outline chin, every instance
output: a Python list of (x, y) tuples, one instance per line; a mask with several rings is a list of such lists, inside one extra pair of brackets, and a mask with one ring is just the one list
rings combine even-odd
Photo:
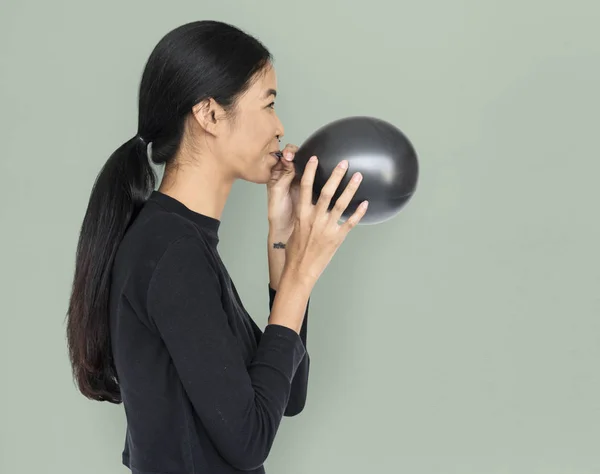
[(267, 160), (267, 161), (263, 162), (263, 166), (261, 168), (261, 176), (257, 178), (256, 183), (261, 184), (267, 184), (270, 179), (273, 167), (277, 165), (278, 161), (273, 162), (272, 158)]
[(277, 165), (279, 160), (275, 158), (271, 154), (267, 154), (256, 160), (252, 166), (248, 161), (245, 171), (240, 178), (245, 181), (258, 184), (267, 184), (271, 177), (272, 169)]
[(261, 174), (254, 173), (251, 175), (249, 174), (243, 177), (242, 179), (249, 182), (257, 184), (267, 184), (270, 179), (271, 175), (270, 167), (263, 169)]

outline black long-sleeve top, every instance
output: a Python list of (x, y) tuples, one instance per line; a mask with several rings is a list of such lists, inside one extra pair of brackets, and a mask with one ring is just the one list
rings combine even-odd
[[(300, 334), (283, 325), (268, 324), (263, 333), (246, 311), (217, 250), (220, 221), (193, 211), (171, 196), (154, 191), (125, 235), (114, 261), (111, 283), (110, 322), (112, 351), (120, 385), (127, 423), (122, 462), (136, 474), (219, 474), (244, 472), (265, 473), (264, 465), (283, 417), (299, 414), (305, 406), (310, 360), (306, 348), (308, 305)], [(268, 285), (271, 310), (276, 292)]]

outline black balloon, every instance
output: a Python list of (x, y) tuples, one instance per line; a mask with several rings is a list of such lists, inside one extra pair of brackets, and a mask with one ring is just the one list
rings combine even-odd
[(322, 188), (339, 162), (346, 159), (349, 165), (348, 169), (329, 205), (330, 211), (355, 172), (361, 172), (363, 179), (351, 202), (342, 216), (343, 222), (352, 215), (362, 201), (369, 200), (369, 207), (359, 224), (376, 224), (392, 219), (410, 199), (415, 191), (418, 178), (418, 162), (415, 150), (408, 138), (395, 126), (383, 120), (365, 116), (355, 116), (336, 120), (318, 129), (301, 145), (295, 155), (296, 179), (300, 180), (309, 158), (315, 154), (319, 159), (313, 189), (313, 205), (317, 202)]

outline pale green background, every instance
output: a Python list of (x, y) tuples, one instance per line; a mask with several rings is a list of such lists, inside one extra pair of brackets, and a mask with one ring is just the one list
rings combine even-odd
[[(369, 114), (392, 121), (409, 135), (420, 155), (421, 174), (417, 195), (395, 219), (378, 226), (360, 226), (352, 232), (320, 280), (313, 294), (308, 344), (312, 363), (307, 405), (301, 416), (284, 420), (266, 465), (269, 474), (403, 473), (418, 474), (600, 474), (600, 287), (599, 250), (600, 6), (597, 1), (362, 1), (241, 1), (119, 2), (2, 0), (0, 17), (1, 259), (0, 370), (0, 473), (102, 474), (127, 472), (120, 462), (125, 426), (123, 407), (84, 400), (74, 388), (67, 359), (64, 318), (71, 283), (78, 232), (94, 178), (110, 154), (137, 131), (137, 88), (146, 58), (160, 37), (177, 25), (200, 19), (221, 19), (236, 24), (262, 39), (275, 55), (281, 95), (277, 106), (287, 132), (284, 142), (301, 143), (317, 126), (346, 115)], [(250, 313), (262, 327), (267, 319), (266, 195), (263, 187), (243, 182), (235, 186), (223, 218), (220, 249)]]

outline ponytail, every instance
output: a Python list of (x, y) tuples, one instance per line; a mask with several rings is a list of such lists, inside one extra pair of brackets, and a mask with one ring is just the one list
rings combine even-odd
[(138, 135), (117, 149), (106, 162), (95, 181), (81, 228), (76, 255), (75, 272), (67, 315), (67, 339), (73, 375), (81, 393), (89, 399), (118, 403), (122, 401), (111, 350), (109, 308), (110, 278), (113, 261), (124, 234), (155, 186), (156, 177), (148, 160), (147, 143)]

